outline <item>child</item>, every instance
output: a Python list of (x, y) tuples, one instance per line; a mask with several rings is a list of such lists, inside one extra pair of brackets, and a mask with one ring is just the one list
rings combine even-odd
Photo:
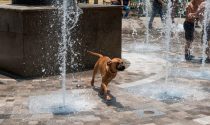
[(193, 57), (190, 53), (191, 43), (193, 42), (194, 38), (194, 33), (195, 29), (194, 28), (194, 23), (196, 18), (195, 14), (196, 16), (196, 12), (199, 6), (203, 1), (204, 0), (192, 0), (189, 4), (186, 9), (186, 18), (184, 23), (185, 37), (186, 41), (185, 48), (185, 59), (188, 60), (192, 60), (194, 56)]

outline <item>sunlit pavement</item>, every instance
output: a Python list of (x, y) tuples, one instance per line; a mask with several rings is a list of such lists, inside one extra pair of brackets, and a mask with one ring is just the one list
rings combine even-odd
[[(163, 39), (151, 40), (147, 47), (143, 42), (144, 40), (142, 36), (134, 41), (132, 37), (123, 35), (123, 49), (122, 56), (126, 61), (127, 67), (124, 72), (119, 72), (116, 78), (110, 84), (109, 88), (113, 98), (112, 102), (107, 102), (98, 96), (98, 88), (100, 84), (101, 77), (98, 75), (95, 82), (96, 88), (93, 89), (90, 85), (92, 71), (83, 72), (75, 74), (73, 79), (72, 74), (68, 74), (67, 77), (66, 109), (69, 113), (63, 114), (56, 113), (59, 107), (62, 103), (62, 98), (61, 85), (58, 76), (29, 80), (15, 79), (2, 75), (0, 77), (0, 124), (3, 125), (121, 125), (206, 125), (210, 125), (210, 75), (209, 71), (210, 65), (206, 64), (205, 68), (201, 68), (199, 61), (189, 62), (184, 61), (183, 52), (184, 39), (180, 38), (179, 44), (176, 43), (177, 39), (173, 39), (171, 50), (168, 59), (166, 59), (165, 45)], [(201, 55), (200, 53), (199, 42), (195, 42), (194, 54), (199, 58)]]

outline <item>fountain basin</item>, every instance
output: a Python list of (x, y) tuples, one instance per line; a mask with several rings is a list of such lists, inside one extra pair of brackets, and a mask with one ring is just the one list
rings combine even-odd
[[(49, 6), (36, 6), (10, 5), (0, 5), (0, 40), (0, 70), (21, 76), (26, 77), (35, 77), (53, 75), (59, 74), (58, 55), (58, 48), (61, 34), (60, 30), (60, 23), (58, 22), (57, 9), (53, 7)], [(74, 50), (77, 52), (78, 58), (77, 62), (81, 65), (77, 71), (82, 70), (92, 69), (97, 58), (90, 55), (87, 55), (86, 51), (89, 50), (97, 52), (102, 53), (111, 57), (121, 57), (121, 7), (119, 6), (86, 5), (80, 5), (83, 11), (83, 13), (80, 17), (77, 27), (71, 31), (73, 41), (75, 41)], [(67, 63), (67, 72), (73, 72), (70, 68), (70, 56), (68, 56)], [(70, 55), (70, 51), (68, 51), (68, 55)], [(69, 50), (72, 48), (68, 48)]]

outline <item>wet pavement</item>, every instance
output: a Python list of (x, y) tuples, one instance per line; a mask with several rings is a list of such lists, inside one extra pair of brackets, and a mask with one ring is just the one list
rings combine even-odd
[[(132, 36), (123, 34), (123, 48), (122, 57), (126, 60), (127, 66), (125, 72), (119, 72), (116, 78), (111, 83), (109, 88), (113, 98), (112, 102), (107, 102), (101, 98), (98, 94), (101, 79), (98, 74), (95, 83), (96, 87), (93, 89), (90, 85), (92, 71), (81, 72), (74, 74), (67, 74), (67, 91), (66, 95), (65, 106), (62, 107), (63, 102), (62, 87), (58, 76), (28, 80), (18, 79), (14, 79), (0, 74), (0, 124), (3, 125), (210, 125), (210, 66), (208, 63), (203, 68), (199, 62), (185, 62), (183, 54), (184, 41), (182, 33), (179, 33), (178, 38), (174, 37), (171, 44), (170, 52), (165, 52), (165, 42), (159, 34), (153, 34), (155, 39), (151, 36), (151, 41), (145, 46), (143, 36), (139, 36), (134, 39)], [(196, 57), (201, 57), (201, 45), (197, 37), (193, 50)], [(169, 55), (167, 59), (166, 53)]]

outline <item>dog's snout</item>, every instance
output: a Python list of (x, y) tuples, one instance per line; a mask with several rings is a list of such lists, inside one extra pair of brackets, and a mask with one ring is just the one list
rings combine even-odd
[(124, 67), (123, 63), (122, 63), (118, 65), (117, 68), (119, 71), (123, 71), (125, 69), (125, 65)]

